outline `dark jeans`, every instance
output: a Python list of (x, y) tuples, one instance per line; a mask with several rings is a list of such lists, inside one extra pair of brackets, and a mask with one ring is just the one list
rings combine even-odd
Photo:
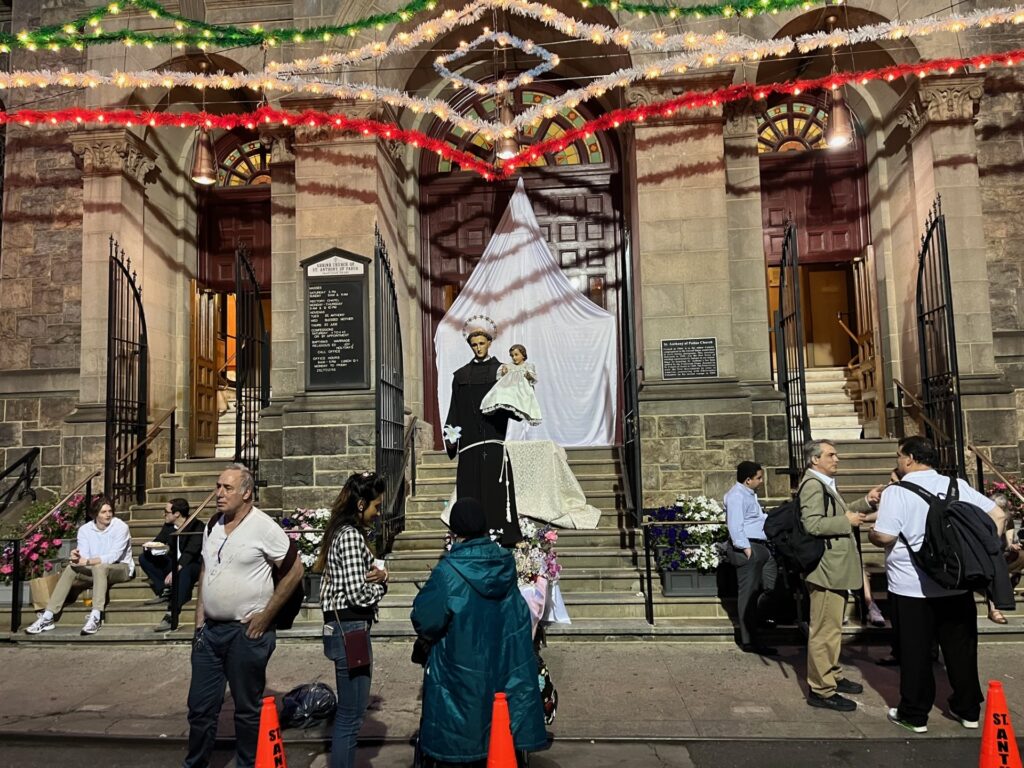
[(978, 676), (977, 653), (977, 616), (972, 593), (938, 598), (916, 598), (890, 594), (890, 600), (896, 605), (898, 613), (897, 631), (900, 666), (900, 691), (899, 716), (913, 725), (925, 726), (935, 698), (935, 684), (932, 653), (933, 642), (938, 641), (952, 692), (948, 703), (952, 714), (968, 720), (978, 720), (983, 699)]
[(332, 734), (329, 768), (354, 768), (358, 734), (368, 705), (372, 674), (372, 645), (371, 650), (371, 662), (368, 666), (355, 670), (348, 670), (343, 633), (368, 628), (368, 621), (332, 621), (324, 625), (323, 643), (325, 656), (334, 662), (336, 675), (337, 705)]
[[(140, 566), (150, 580), (153, 591), (156, 595), (160, 595), (165, 588), (164, 581), (170, 570), (170, 558), (166, 555), (152, 555), (147, 549), (140, 554), (139, 561)], [(180, 569), (179, 573), (177, 603), (180, 607), (191, 600), (193, 588), (198, 580), (201, 565), (195, 561)]]
[(230, 689), (235, 708), (236, 768), (254, 768), (267, 664), (276, 646), (276, 633), (272, 629), (255, 641), (245, 635), (246, 626), (238, 622), (220, 622), (208, 620), (194, 641), (191, 657), (191, 680), (188, 697), (188, 719), (190, 727), (187, 754), (182, 768), (206, 768), (215, 743), (218, 718), (223, 701), (226, 682)]

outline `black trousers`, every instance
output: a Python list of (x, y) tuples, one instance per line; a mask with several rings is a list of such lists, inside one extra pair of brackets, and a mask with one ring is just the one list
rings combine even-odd
[(750, 542), (752, 556), (748, 559), (743, 551), (730, 546), (728, 552), (728, 559), (737, 570), (738, 596), (737, 605), (740, 640), (743, 645), (754, 643), (758, 638), (758, 599), (763, 590), (769, 592), (774, 589), (777, 576), (777, 566), (767, 546), (760, 542)]
[(934, 641), (938, 642), (952, 691), (948, 704), (953, 714), (967, 720), (978, 720), (983, 699), (978, 676), (977, 653), (977, 616), (972, 592), (940, 598), (918, 598), (889, 594), (898, 612), (897, 632), (900, 667), (900, 700), (898, 711), (900, 717), (913, 725), (925, 726), (935, 699), (935, 683), (932, 652)]
[[(139, 561), (140, 566), (151, 581), (153, 590), (156, 595), (161, 595), (166, 588), (163, 581), (170, 572), (170, 558), (166, 555), (152, 555), (147, 549), (140, 554)], [(182, 606), (191, 600), (193, 589), (198, 580), (200, 572), (200, 563), (194, 561), (179, 570), (177, 605)]]

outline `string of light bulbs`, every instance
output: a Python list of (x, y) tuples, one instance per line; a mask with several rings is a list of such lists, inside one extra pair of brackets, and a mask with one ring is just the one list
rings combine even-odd
[(798, 95), (805, 92), (837, 89), (848, 84), (866, 84), (873, 81), (891, 82), (902, 77), (950, 74), (972, 67), (982, 71), (995, 66), (1014, 67), (1024, 63), (1024, 49), (998, 53), (987, 53), (969, 57), (945, 58), (853, 72), (840, 72), (816, 79), (805, 79), (762, 85), (744, 83), (708, 91), (690, 91), (668, 100), (612, 111), (554, 138), (525, 147), (514, 157), (498, 166), (419, 131), (407, 130), (383, 121), (347, 117), (339, 114), (315, 110), (295, 112), (264, 106), (252, 112), (215, 115), (204, 112), (177, 113), (75, 108), (59, 110), (23, 110), (0, 113), (0, 124), (15, 124), (28, 127), (103, 125), (221, 129), (228, 130), (243, 127), (253, 130), (262, 125), (302, 126), (375, 136), (437, 153), (464, 169), (475, 172), (489, 180), (510, 177), (519, 168), (530, 164), (543, 155), (562, 151), (573, 142), (588, 139), (597, 133), (616, 129), (627, 124), (672, 117), (679, 111), (719, 106), (744, 99), (763, 101), (773, 94)]

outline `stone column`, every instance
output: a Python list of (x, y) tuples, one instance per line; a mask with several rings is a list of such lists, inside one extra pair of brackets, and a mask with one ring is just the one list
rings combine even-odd
[(144, 236), (143, 229), (146, 177), (155, 169), (155, 153), (136, 136), (125, 129), (79, 130), (71, 134), (72, 151), (81, 158), (83, 175), (81, 344), (79, 396), (76, 410), (67, 418), (62, 437), (63, 487), (69, 487), (103, 464), (105, 420), (109, 239), (112, 234), (128, 255), (140, 260), (143, 252)]
[[(1019, 467), (1012, 389), (995, 366), (985, 235), (974, 122), (984, 91), (984, 74), (971, 74), (962, 76), (926, 78), (919, 83), (916, 90), (905, 97), (900, 124), (910, 132), (908, 141), (918, 226), (922, 227), (933, 200), (940, 195), (946, 223), (950, 275), (962, 399), (968, 440), (985, 449), (999, 467), (1013, 471)], [(914, 322), (915, 309), (912, 304), (904, 308), (905, 322)]]
[[(375, 398), (372, 390), (345, 392), (305, 392), (305, 323), (301, 261), (335, 246), (373, 259), (374, 223), (377, 213), (377, 141), (371, 137), (341, 133), (331, 127), (296, 126), (290, 149), (276, 137), (272, 200), (274, 228), (273, 329), (274, 368), (283, 368), (274, 382), (274, 403), (261, 419), (261, 458), (267, 456), (268, 499), (286, 511), (299, 506), (330, 506), (351, 471), (373, 469), (375, 437)], [(367, 116), (375, 105), (302, 100), (293, 100), (287, 105), (294, 109), (335, 107), (350, 116)]]
[[(734, 332), (729, 198), (722, 107), (710, 107), (697, 110), (680, 110), (673, 118), (635, 126), (635, 157), (638, 222), (635, 244), (641, 300), (644, 382), (640, 397), (644, 505), (649, 506), (669, 502), (679, 493), (721, 495), (734, 481), (735, 463), (753, 457), (753, 424), (750, 392), (737, 381), (736, 342)], [(718, 351), (718, 378), (664, 380), (661, 352), (662, 339), (715, 337)], [(711, 89), (732, 81), (732, 71), (711, 73), (628, 89), (627, 100), (633, 105), (653, 103), (686, 91)], [(762, 256), (756, 273), (763, 282)]]

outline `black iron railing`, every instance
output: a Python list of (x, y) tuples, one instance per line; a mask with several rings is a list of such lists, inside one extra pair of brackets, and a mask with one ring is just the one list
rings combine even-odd
[(379, 230), (375, 226), (375, 272), (376, 298), (375, 302), (376, 374), (376, 471), (386, 480), (385, 505), (380, 515), (378, 527), (377, 555), (381, 557), (390, 550), (395, 538), (405, 528), (406, 466), (411, 454), (414, 467), (415, 417), (408, 430), (405, 423), (404, 376), (404, 362), (400, 316), (394, 278), (387, 252), (387, 248)]
[[(925, 423), (926, 435), (935, 443), (940, 461), (939, 471), (965, 477), (964, 437), (953, 305), (952, 301), (945, 222), (941, 209), (941, 198), (937, 198), (926, 220), (919, 253), (916, 293), (918, 344), (923, 410), (928, 419)], [(930, 423), (941, 427), (937, 431)]]
[(643, 367), (639, 365), (636, 337), (635, 292), (630, 234), (628, 230), (623, 233), (624, 239), (622, 272), (623, 280), (621, 296), (622, 380), (623, 403), (622, 420), (622, 447), (620, 455), (622, 462), (625, 487), (624, 494), (628, 516), (633, 527), (639, 526), (642, 514), (642, 463), (639, 394), (642, 387)]
[(261, 299), (261, 288), (250, 260), (247, 245), (242, 243), (236, 248), (235, 271), (236, 305), (236, 422), (234, 460), (245, 465), (252, 474), (255, 485), (254, 493), (258, 499), (259, 487), (265, 484), (260, 478), (259, 455), (259, 413), (270, 404), (270, 348)]
[(11, 503), (28, 496), (35, 502), (37, 494), (31, 485), (38, 475), (37, 462), (41, 452), (40, 448), (34, 447), (24, 454), (0, 473), (0, 484), (11, 482), (8, 486), (0, 492), (0, 516), (4, 513)]
[(103, 492), (116, 503), (125, 499), (143, 504), (145, 491), (147, 452), (131, 450), (146, 438), (148, 412), (148, 333), (136, 272), (115, 239), (111, 235), (109, 242), (106, 395), (106, 430)]
[(811, 438), (807, 405), (803, 331), (797, 234), (796, 225), (791, 221), (786, 224), (780, 267), (779, 298), (774, 323), (777, 387), (784, 394), (787, 425), (788, 467), (782, 471), (789, 475), (791, 488), (796, 489), (803, 469), (803, 447)]

